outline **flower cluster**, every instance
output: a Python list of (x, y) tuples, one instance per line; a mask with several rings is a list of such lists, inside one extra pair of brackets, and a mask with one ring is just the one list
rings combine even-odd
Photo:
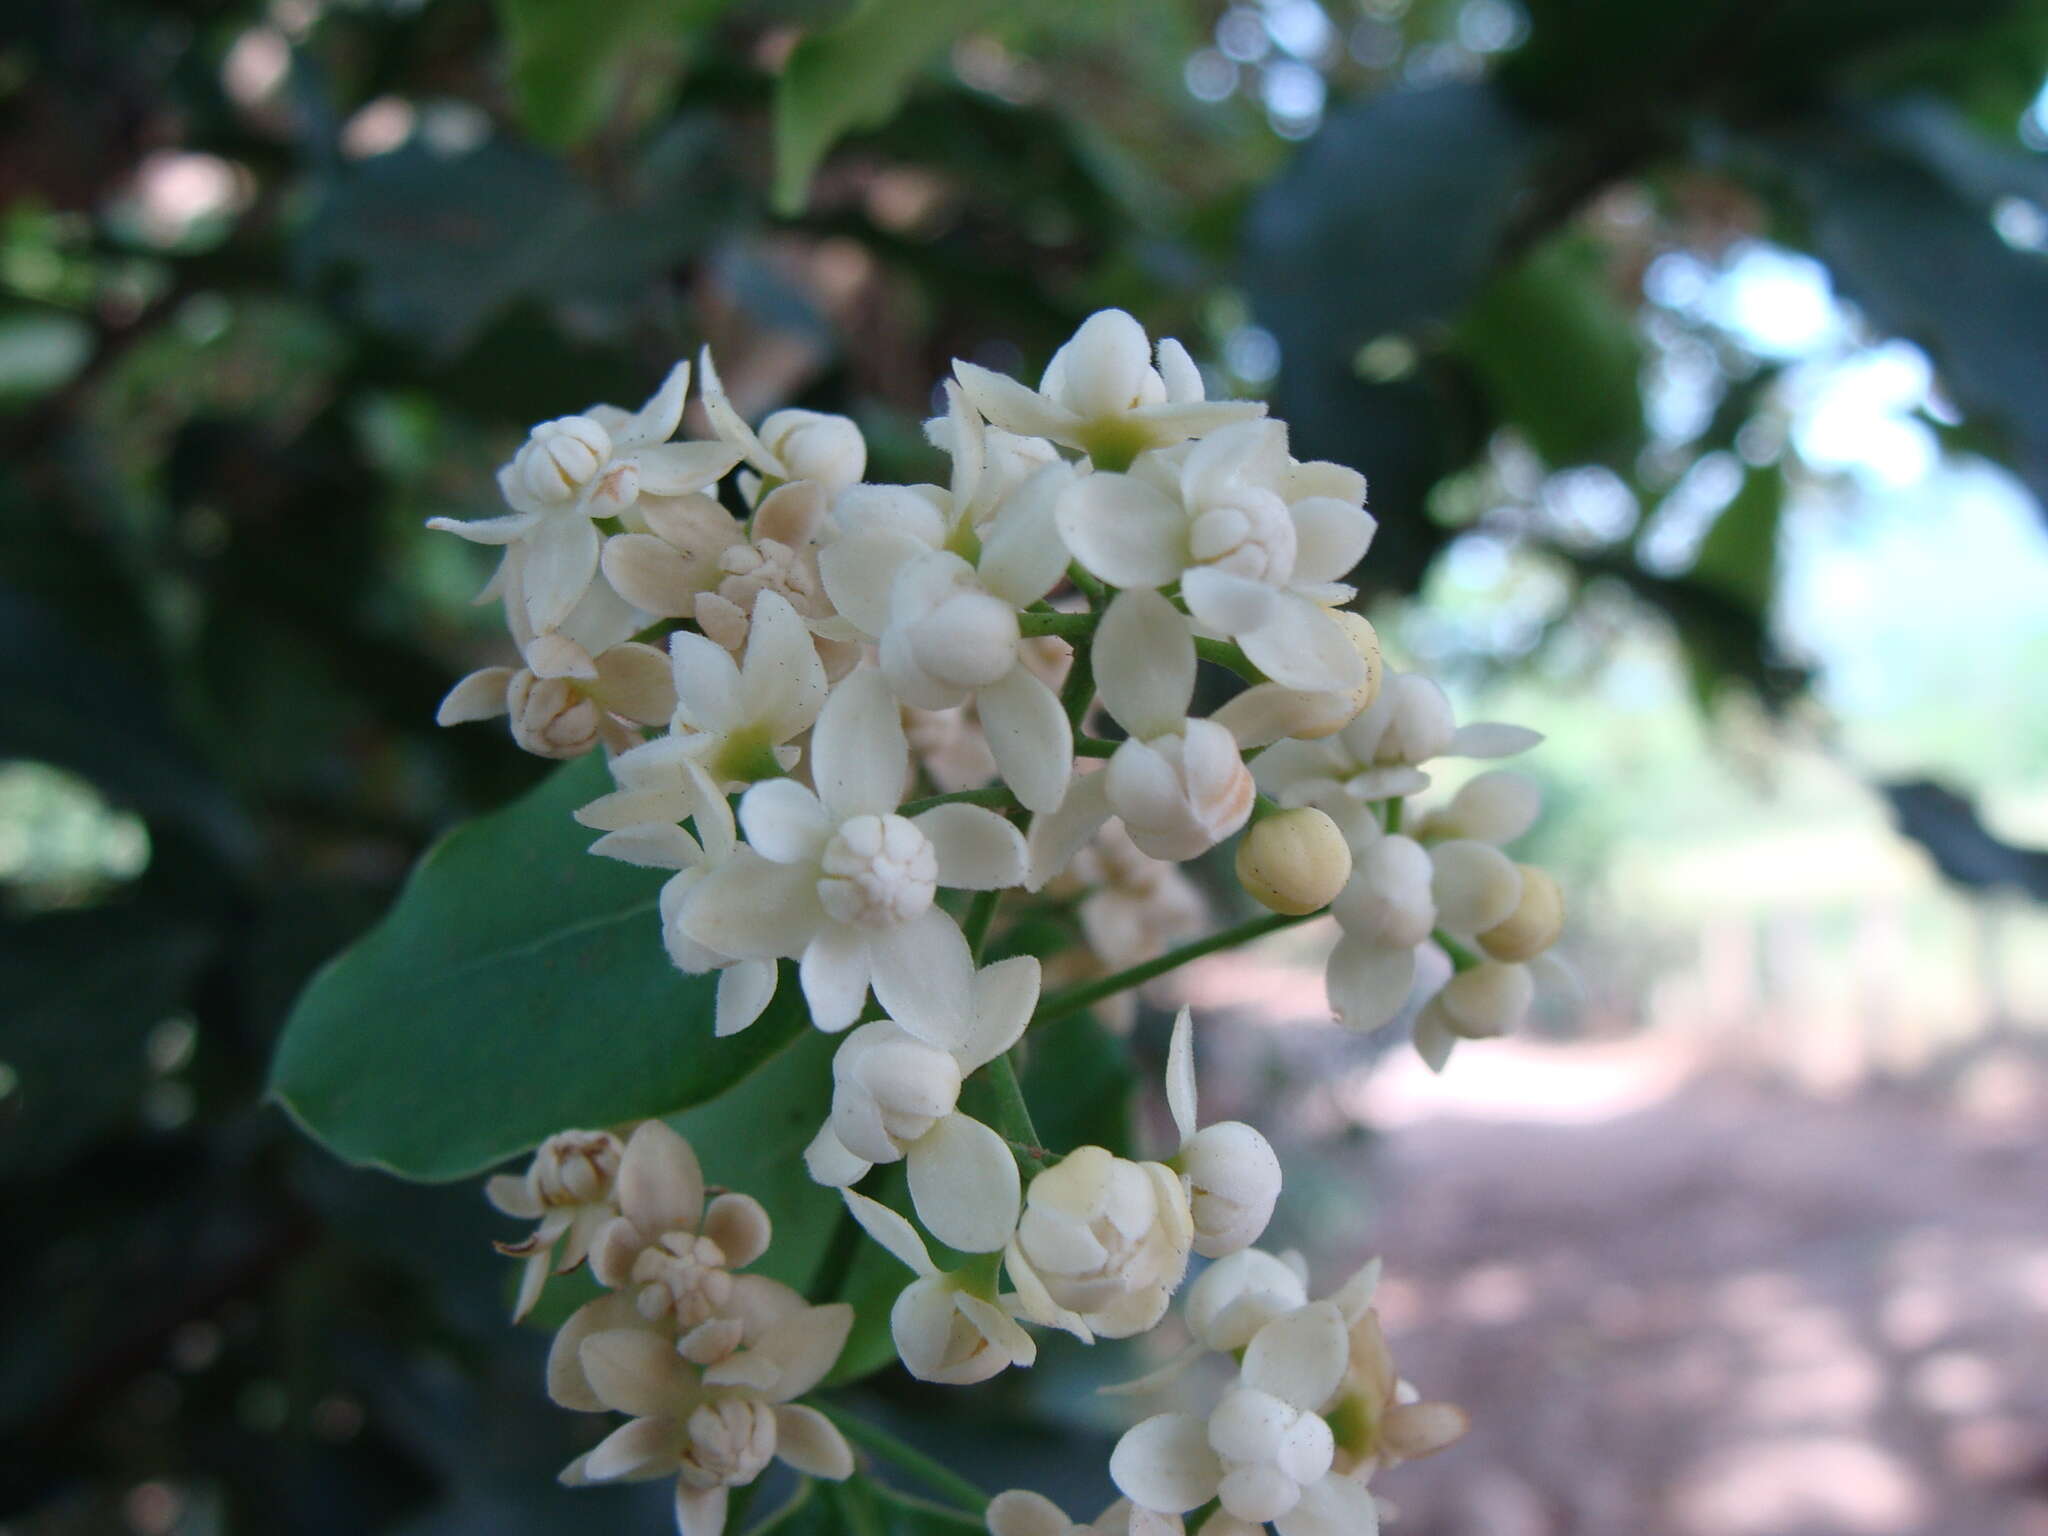
[[(1117, 1454), (1129, 1530), (1161, 1532), (1214, 1496), (1232, 1520), (1305, 1534), (1360, 1528), (1364, 1469), (1428, 1440), (1396, 1393), (1358, 1286), (1327, 1302), (1275, 1302), (1244, 1332), (1253, 1298), (1294, 1294), (1255, 1249), (1281, 1190), (1278, 1157), (1251, 1125), (1197, 1121), (1191, 1015), (1176, 1021), (1165, 1090), (1180, 1141), (1158, 1161), (1039, 1143), (1011, 1058), (1037, 1024), (1095, 1006), (1113, 1020), (1134, 992), (1193, 955), (1327, 912), (1340, 932), (1326, 973), (1332, 1013), (1371, 1029), (1413, 1012), (1416, 1047), (1440, 1069), (1454, 1043), (1512, 1029), (1564, 917), (1557, 882), (1502, 851), (1534, 822), (1536, 787), (1511, 773), (1483, 773), (1434, 809), (1410, 808), (1437, 757), (1503, 758), (1539, 739), (1516, 726), (1459, 725), (1429, 679), (1388, 669), (1348, 581), (1375, 532), (1358, 473), (1292, 457), (1286, 428), (1255, 402), (1210, 400), (1188, 353), (1114, 309), (1093, 316), (1058, 350), (1036, 388), (960, 362), (926, 435), (948, 463), (942, 482), (872, 484), (860, 429), (845, 417), (782, 410), (752, 429), (729, 401), (707, 352), (695, 367), (710, 437), (677, 441), (694, 370), (682, 363), (638, 412), (603, 406), (538, 426), (499, 476), (509, 515), (440, 527), (504, 551), (484, 597), (501, 601), (520, 664), (474, 672), (447, 696), (444, 722), (506, 715), (520, 747), (556, 759), (604, 748), (614, 787), (576, 812), (600, 855), (672, 872), (659, 901), (661, 940), (680, 971), (717, 977), (716, 1034), (746, 1030), (778, 997), (839, 1040), (807, 1169), (911, 1275), (889, 1319), (898, 1355), (914, 1377), (962, 1385), (1033, 1361), (1040, 1327), (1088, 1341), (1142, 1334), (1165, 1317), (1196, 1256), (1217, 1260), (1189, 1299), (1244, 1351), (1242, 1383), (1208, 1420), (1148, 1420)], [(568, 1406), (625, 1410), (634, 1420), (571, 1470), (577, 1481), (678, 1473), (685, 1529), (715, 1529), (725, 1495), (774, 1455), (832, 1477), (851, 1464), (828, 1422), (789, 1401), (820, 1379), (845, 1332), (846, 1316), (733, 1274), (766, 1244), (766, 1213), (729, 1195), (704, 1205), (694, 1163), (673, 1133), (644, 1125), (624, 1147), (606, 1134), (560, 1136), (492, 1198), (540, 1224), (524, 1244), (523, 1313), (549, 1274), (588, 1260), (612, 1294), (578, 1314), (559, 1342), (552, 1390)], [(1207, 906), (1181, 867), (1235, 838), (1238, 883), (1268, 914), (1206, 938)], [(1071, 1528), (1022, 1493), (990, 1512), (1002, 1536)], [(885, 1202), (875, 1168), (903, 1164), (908, 1209)], [(1068, 954), (1024, 942), (1030, 928), (1067, 933)], [(1267, 1287), (1204, 1303), (1234, 1273)]]
[[(550, 1267), (559, 1274), (585, 1261), (608, 1293), (576, 1310), (556, 1336), (548, 1362), (548, 1392), (565, 1409), (626, 1414), (630, 1418), (561, 1474), (569, 1485), (674, 1477), (677, 1525), (684, 1536), (721, 1536), (731, 1489), (750, 1484), (777, 1458), (804, 1474), (842, 1481), (854, 1472), (852, 1452), (838, 1429), (819, 1411), (794, 1401), (816, 1387), (839, 1358), (854, 1317), (847, 1303), (811, 1306), (793, 1288), (745, 1272), (770, 1246), (771, 1221), (760, 1203), (741, 1193), (708, 1191), (692, 1147), (664, 1122), (648, 1120), (622, 1144), (610, 1132), (562, 1132), (542, 1145), (523, 1180), (500, 1175), (488, 1192), (507, 1214), (545, 1213), (533, 1239), (505, 1250), (528, 1259), (518, 1310), (530, 1308)], [(549, 1249), (564, 1231), (573, 1235), (567, 1252), (549, 1266)]]

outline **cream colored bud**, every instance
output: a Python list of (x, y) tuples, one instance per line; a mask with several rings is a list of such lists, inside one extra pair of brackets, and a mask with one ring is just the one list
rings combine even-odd
[(1255, 1128), (1240, 1121), (1222, 1121), (1203, 1128), (1187, 1139), (1174, 1163), (1188, 1182), (1194, 1232), (1193, 1249), (1204, 1257), (1218, 1258), (1244, 1250), (1262, 1235), (1277, 1203), (1282, 1183), (1282, 1167), (1268, 1140)]
[(1267, 909), (1296, 917), (1321, 910), (1343, 889), (1351, 876), (1352, 862), (1348, 844), (1331, 816), (1320, 810), (1306, 807), (1279, 812), (1255, 822), (1240, 841), (1235, 870), (1245, 890)]
[(567, 679), (537, 677), (523, 668), (512, 676), (507, 692), (512, 738), (526, 752), (549, 758), (568, 759), (588, 752), (598, 743), (603, 725), (601, 711)]
[(734, 1397), (711, 1401), (697, 1408), (686, 1421), (687, 1444), (680, 1457), (679, 1476), (684, 1486), (694, 1488), (743, 1485), (752, 1482), (772, 1460), (778, 1441), (773, 1407), (758, 1399)]
[(789, 472), (789, 479), (816, 481), (834, 493), (860, 482), (866, 466), (866, 447), (858, 426), (846, 416), (785, 408), (762, 421), (758, 436)]
[[(1382, 650), (1375, 627), (1361, 614), (1335, 609), (1331, 614), (1357, 652), (1364, 666), (1364, 679), (1350, 694), (1350, 711), (1344, 723), (1371, 706), (1378, 698), (1385, 672)], [(1327, 735), (1342, 727), (1332, 727), (1316, 734)]]
[(1501, 1036), (1520, 1023), (1533, 1000), (1533, 979), (1522, 965), (1488, 961), (1455, 975), (1431, 1001), (1426, 1011), (1453, 1034), (1470, 1040)]
[(575, 501), (609, 460), (613, 446), (606, 430), (589, 417), (571, 416), (536, 425), (514, 459), (514, 471), (525, 490), (539, 502), (554, 504)]
[(1546, 871), (1531, 865), (1518, 865), (1521, 876), (1520, 900), (1511, 916), (1476, 936), (1478, 944), (1492, 959), (1508, 962), (1526, 962), (1549, 948), (1559, 936), (1565, 919), (1565, 902), (1558, 882)]

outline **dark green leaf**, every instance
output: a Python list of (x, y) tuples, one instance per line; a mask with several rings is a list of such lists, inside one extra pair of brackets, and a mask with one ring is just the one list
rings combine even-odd
[(1577, 234), (1553, 239), (1484, 287), (1459, 327), (1459, 348), (1480, 378), (1500, 415), (1521, 429), (1537, 452), (1553, 466), (1594, 462), (1626, 467), (1642, 444), (1644, 430), (1639, 377), (1643, 352), (1628, 309), (1619, 301), (1601, 247)]
[(603, 762), (594, 756), (563, 767), (516, 803), (454, 831), (423, 858), (392, 910), (372, 932), (317, 974), (291, 1015), (273, 1067), (272, 1090), (294, 1117), (339, 1156), (420, 1179), (452, 1179), (479, 1172), (558, 1130), (670, 1114), (706, 1103), (746, 1077), (805, 1027), (791, 989), (752, 1029), (721, 1042), (710, 1037), (711, 977), (684, 978), (666, 960), (655, 914), (660, 875), (587, 855), (590, 836), (569, 814), (609, 786)]
[(1038, 1133), (1052, 1152), (1062, 1154), (1082, 1145), (1100, 1145), (1121, 1156), (1131, 1153), (1131, 1100), (1136, 1084), (1126, 1047), (1086, 1011), (1031, 1030), (1022, 1082)]
[(1926, 347), (1952, 397), (1964, 412), (2002, 426), (2010, 438), (2009, 458), (2037, 495), (2048, 496), (2048, 400), (2039, 387), (2041, 344), (2048, 331), (2048, 256), (2008, 245), (1993, 228), (1992, 210), (2002, 196), (2042, 201), (2048, 178), (2039, 160), (1992, 145), (1964, 128), (1946, 108), (1926, 104), (1835, 111), (1773, 142), (1808, 210), (1815, 250), (1876, 326)]
[(1768, 614), (1775, 585), (1779, 520), (1784, 494), (1783, 476), (1775, 465), (1749, 468), (1737, 493), (1716, 518), (1703, 541), (1691, 573), (1693, 579), (1739, 602), (1761, 619)]
[(918, 70), (971, 25), (1001, 11), (988, 0), (862, 0), (837, 24), (806, 38), (790, 55), (778, 84), (775, 103), (776, 168), (774, 202), (779, 213), (801, 212), (812, 176), (832, 145), (846, 133), (883, 124), (898, 109)]
[(1982, 890), (2014, 889), (2048, 903), (2048, 852), (2005, 843), (1986, 828), (1967, 799), (1935, 781), (1916, 780), (1883, 784), (1878, 787), (1888, 800), (1902, 832), (1926, 848), (1943, 875), (1958, 884)]
[(658, 97), (670, 87), (685, 61), (692, 36), (723, 8), (726, 0), (619, 0), (597, 13), (573, 0), (496, 0), (496, 9), (507, 36), (514, 88), (525, 125), (535, 139), (554, 148), (572, 148), (596, 132), (616, 112), (639, 105), (632, 97)]

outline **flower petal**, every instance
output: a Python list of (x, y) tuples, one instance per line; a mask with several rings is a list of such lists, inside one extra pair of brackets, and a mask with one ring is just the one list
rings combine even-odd
[(643, 724), (667, 724), (677, 705), (669, 656), (653, 646), (637, 642), (629, 642), (611, 648), (596, 658), (596, 680), (584, 690), (613, 713)]
[(700, 1232), (718, 1245), (725, 1258), (727, 1268), (740, 1269), (752, 1264), (768, 1249), (772, 1236), (772, 1222), (765, 1208), (753, 1197), (742, 1193), (727, 1191), (714, 1197), (706, 1209)]
[(816, 892), (816, 871), (812, 866), (780, 864), (767, 859), (747, 846), (699, 881), (678, 919), (684, 935), (721, 955), (736, 958), (764, 958), (800, 955), (823, 918)]
[(602, 1412), (607, 1405), (597, 1395), (583, 1369), (580, 1352), (584, 1340), (604, 1331), (645, 1326), (630, 1296), (617, 1292), (597, 1297), (574, 1312), (552, 1339), (546, 1369), (546, 1391), (551, 1400), (561, 1407), (580, 1412)]
[(523, 512), (507, 516), (468, 520), (440, 517), (429, 519), (425, 526), (431, 530), (451, 533), (470, 542), (493, 546), (507, 545), (524, 538), (540, 519), (540, 514)]
[(927, 543), (896, 529), (878, 527), (841, 537), (818, 552), (819, 571), (827, 594), (840, 615), (849, 620), (867, 637), (878, 639), (889, 626), (890, 597), (898, 572), (911, 562), (933, 552)]
[(908, 772), (909, 756), (899, 708), (879, 670), (862, 668), (851, 673), (833, 690), (820, 715), (811, 741), (811, 770), (820, 798), (837, 821), (863, 814), (887, 814), (897, 809)]
[(1036, 892), (1065, 870), (1072, 859), (1111, 815), (1107, 794), (1107, 775), (1099, 771), (1075, 776), (1056, 811), (1036, 817), (1027, 840), (1029, 867), (1025, 884), (1027, 889)]
[(714, 484), (739, 463), (741, 455), (737, 447), (717, 440), (661, 443), (640, 449), (631, 456), (638, 471), (642, 495), (677, 496), (701, 490)]
[(609, 584), (635, 606), (658, 616), (687, 617), (692, 613), (701, 584), (698, 567), (670, 544), (651, 534), (622, 533), (605, 540), (600, 565)]
[(641, 1123), (628, 1140), (618, 1171), (617, 1196), (621, 1211), (642, 1233), (653, 1236), (673, 1229), (694, 1229), (703, 1212), (705, 1188), (700, 1165), (687, 1140), (660, 1119)]
[(1181, 729), (1194, 692), (1196, 652), (1185, 618), (1158, 592), (1139, 589), (1120, 592), (1105, 612), (1091, 646), (1098, 691), (1103, 707), (1135, 738), (1142, 741)]
[(1296, 554), (1293, 576), (1298, 583), (1342, 582), (1364, 557), (1376, 530), (1376, 520), (1360, 506), (1329, 497), (1315, 496), (1293, 502), (1288, 508), (1296, 530)]
[(908, 1148), (907, 1160), (910, 1194), (920, 1220), (937, 1239), (964, 1253), (999, 1252), (1015, 1230), (1021, 1194), (1017, 1164), (1005, 1141), (996, 1132), (968, 1116), (956, 1113), (946, 1116)]
[(730, 1489), (724, 1484), (698, 1490), (678, 1481), (675, 1494), (675, 1515), (679, 1536), (724, 1536), (729, 1509)]
[(592, 520), (578, 513), (566, 512), (542, 518), (527, 541), (521, 579), (527, 619), (535, 632), (543, 634), (561, 626), (580, 602), (596, 573), (602, 540)]
[(1123, 1435), (1110, 1458), (1110, 1474), (1117, 1488), (1137, 1506), (1166, 1514), (1183, 1514), (1212, 1499), (1222, 1478), (1222, 1466), (1208, 1443), (1205, 1422), (1188, 1414), (1168, 1413), (1145, 1420)]
[(1515, 863), (1493, 845), (1466, 838), (1438, 844), (1428, 852), (1432, 867), (1431, 890), (1440, 926), (1455, 934), (1477, 934), (1498, 925), (1513, 914), (1521, 898), (1523, 879)]
[(913, 822), (931, 842), (938, 862), (938, 884), (951, 889), (986, 891), (1021, 885), (1026, 867), (1025, 839), (1012, 822), (988, 808), (960, 803), (940, 805), (913, 818)]
[(1379, 1522), (1376, 1501), (1367, 1486), (1334, 1472), (1303, 1489), (1300, 1502), (1273, 1523), (1280, 1536), (1377, 1536)]
[(916, 1038), (935, 1041), (958, 1033), (959, 1021), (971, 1005), (972, 957), (958, 923), (942, 909), (934, 906), (913, 920), (870, 936), (872, 980), (876, 998), (888, 1015)]
[(840, 1482), (852, 1476), (855, 1464), (851, 1449), (841, 1431), (819, 1411), (804, 1405), (788, 1404), (776, 1408), (777, 1456), (799, 1472)]
[[(687, 1369), (667, 1337), (642, 1327), (595, 1332), (581, 1342), (579, 1353), (584, 1373), (597, 1397), (607, 1408), (640, 1417), (660, 1417), (673, 1410), (677, 1386), (685, 1381)], [(597, 1476), (618, 1475), (593, 1471)]]
[(1473, 722), (1460, 727), (1454, 732), (1448, 754), (1479, 759), (1495, 759), (1517, 755), (1539, 745), (1544, 739), (1543, 734), (1527, 727), (1497, 722)]
[(816, 1027), (830, 1034), (842, 1031), (854, 1024), (865, 1005), (871, 977), (871, 958), (868, 936), (859, 929), (827, 922), (806, 946), (800, 959), (799, 980)]
[(436, 713), (436, 723), (443, 726), (482, 720), (503, 715), (507, 710), (507, 689), (515, 670), (507, 667), (491, 667), (472, 672), (460, 680), (443, 699)]
[(1093, 473), (1074, 480), (1061, 494), (1054, 513), (1061, 540), (1079, 562), (1099, 579), (1123, 588), (1157, 588), (1178, 579), (1189, 564), (1189, 518), (1180, 503), (1141, 479), (1117, 473)]
[(1072, 414), (1016, 380), (972, 363), (955, 359), (953, 371), (968, 402), (986, 421), (1017, 434), (1062, 440), (1071, 436), (1078, 422)]
[(1381, 1027), (1399, 1014), (1414, 984), (1415, 952), (1411, 947), (1384, 947), (1346, 936), (1333, 949), (1326, 969), (1326, 988), (1331, 1009), (1346, 1027), (1362, 1032)]
[(677, 705), (677, 723), (696, 731), (724, 732), (742, 723), (739, 669), (730, 653), (703, 635), (680, 630), (670, 635), (670, 662)]
[(916, 1230), (906, 1218), (889, 1207), (848, 1189), (843, 1195), (849, 1211), (872, 1238), (922, 1279), (939, 1274)]
[(808, 1307), (763, 1333), (754, 1346), (754, 1353), (772, 1360), (779, 1368), (778, 1380), (768, 1395), (770, 1401), (781, 1403), (806, 1395), (826, 1376), (841, 1354), (855, 1318), (852, 1305), (841, 1302)]
[(721, 972), (717, 989), (714, 1036), (723, 1038), (743, 1030), (759, 1018), (775, 995), (780, 975), (775, 961), (768, 959), (740, 960)]
[(814, 792), (792, 779), (776, 778), (754, 784), (739, 801), (738, 820), (750, 846), (765, 858), (784, 865), (806, 867), (815, 879), (814, 866), (836, 825)]
[(986, 589), (1020, 609), (1028, 607), (1057, 586), (1071, 558), (1057, 527), (1057, 506), (1074, 473), (1063, 463), (1054, 463), (1038, 471), (1004, 500), (985, 533), (977, 570)]
[(1176, 1017), (1170, 1041), (1165, 1078), (1165, 1091), (1170, 1112), (1183, 1144), (1194, 1135), (1198, 1127), (1197, 1112), (1197, 1088), (1193, 1058), (1192, 1025), (1191, 1008), (1183, 1006)]
[(1074, 1536), (1075, 1526), (1058, 1507), (1039, 1493), (1014, 1489), (998, 1494), (990, 1503), (984, 1517), (991, 1536)]
[(691, 378), (690, 364), (686, 359), (674, 364), (661, 385), (639, 410), (618, 425), (611, 434), (615, 442), (629, 448), (664, 442), (674, 434), (681, 421)]
[(1268, 623), (1237, 637), (1248, 658), (1274, 681), (1291, 688), (1350, 692), (1365, 683), (1365, 662), (1331, 612), (1296, 594), (1281, 593)]
[(973, 981), (971, 1014), (951, 1047), (965, 1071), (972, 1071), (1008, 1050), (1021, 1036), (1039, 999), (1042, 976), (1040, 961), (1027, 955), (1002, 960), (979, 971)]
[(1026, 667), (1019, 664), (998, 681), (976, 691), (977, 714), (1002, 778), (1027, 809), (1040, 814), (1056, 809), (1065, 793), (1073, 759), (1073, 729), (1056, 693)]
[(1349, 1362), (1348, 1335), (1342, 1315), (1332, 1301), (1313, 1302), (1262, 1327), (1247, 1347), (1242, 1360), (1242, 1384), (1269, 1393), (1308, 1413), (1321, 1410), (1341, 1383)]
[(1269, 584), (1213, 567), (1197, 567), (1185, 573), (1181, 588), (1191, 614), (1203, 627), (1234, 637), (1257, 629), (1275, 619), (1280, 593)]
[(740, 670), (740, 693), (744, 715), (777, 742), (786, 741), (814, 724), (827, 696), (826, 673), (806, 624), (791, 603), (778, 592), (763, 590), (756, 598), (744, 663)]
[(610, 1434), (580, 1460), (581, 1475), (593, 1482), (640, 1479), (658, 1476), (674, 1470), (678, 1448), (676, 1426), (669, 1420), (647, 1417), (634, 1418)]

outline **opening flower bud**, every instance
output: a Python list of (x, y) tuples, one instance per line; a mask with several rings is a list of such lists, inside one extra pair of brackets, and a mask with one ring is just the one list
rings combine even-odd
[(609, 459), (613, 447), (609, 435), (596, 421), (579, 415), (546, 422), (535, 427), (515, 458), (514, 471), (524, 489), (538, 501), (553, 504), (574, 501)]
[(1016, 663), (1019, 628), (1016, 610), (992, 595), (971, 589), (954, 593), (913, 624), (910, 631), (911, 648), (918, 665), (934, 677), (963, 689), (991, 684), (1006, 675)]
[(1231, 1120), (1204, 1127), (1186, 1141), (1175, 1163), (1189, 1183), (1196, 1253), (1216, 1259), (1245, 1249), (1262, 1235), (1275, 1208), (1282, 1184), (1281, 1165), (1268, 1140), (1252, 1126)]
[(1506, 962), (1524, 962), (1547, 950), (1559, 937), (1565, 917), (1564, 899), (1558, 883), (1547, 871), (1525, 864), (1518, 866), (1521, 877), (1521, 897), (1513, 913), (1498, 924), (1476, 935), (1478, 944), (1493, 959)]
[(793, 409), (774, 412), (760, 424), (759, 437), (789, 471), (789, 479), (816, 481), (835, 493), (859, 482), (866, 468), (866, 447), (858, 426), (846, 416)]
[(1275, 912), (1295, 916), (1316, 912), (1331, 902), (1351, 878), (1352, 860), (1347, 842), (1331, 817), (1319, 809), (1304, 807), (1276, 813), (1255, 823), (1240, 841), (1235, 868), (1241, 884), (1254, 899)]

